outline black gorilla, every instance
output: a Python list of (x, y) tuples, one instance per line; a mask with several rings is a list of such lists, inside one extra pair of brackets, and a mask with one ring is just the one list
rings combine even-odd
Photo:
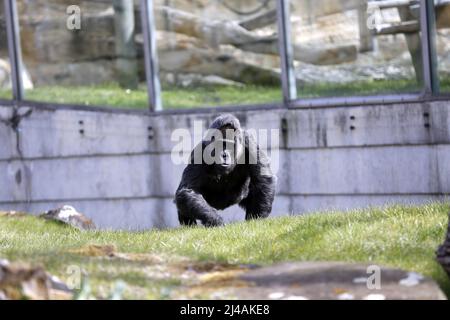
[(178, 211), (179, 222), (183, 225), (196, 225), (196, 220), (200, 220), (204, 226), (218, 226), (223, 225), (223, 218), (216, 212), (238, 203), (246, 212), (246, 220), (267, 217), (271, 212), (275, 191), (276, 177), (272, 174), (267, 156), (259, 147), (254, 138), (241, 128), (239, 120), (231, 114), (224, 114), (215, 119), (211, 125), (206, 138), (193, 149), (190, 162), (184, 170), (180, 184), (176, 192), (175, 201)]

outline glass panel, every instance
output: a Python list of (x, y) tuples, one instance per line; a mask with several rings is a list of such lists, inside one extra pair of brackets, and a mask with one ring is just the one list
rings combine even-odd
[(291, 0), (291, 27), (298, 92), (298, 97), (318, 97), (351, 96), (421, 92), (423, 78), (420, 35), (420, 15), (418, 1), (410, 1), (408, 6), (397, 2), (386, 2), (351, 0), (347, 1), (325, 0)]
[(4, 11), (3, 1), (0, 1), (0, 99), (11, 99), (12, 97), (10, 68), (8, 54), (7, 36), (6, 27), (6, 23)]
[(437, 49), (438, 65), (438, 69), (440, 84), (440, 91), (448, 93), (450, 92), (450, 1), (437, 0), (435, 1), (436, 5), (435, 9), (436, 15), (436, 24), (437, 32), (436, 39)]
[(18, 7), (23, 60), (26, 72), (29, 76), (24, 78), (25, 100), (84, 105), (111, 106), (125, 108), (148, 108), (143, 57), (140, 15), (138, 11), (140, 1), (120, 0), (85, 1), (75, 0), (17, 0)]
[(276, 21), (276, 0), (214, 0), (210, 1), (172, 0), (155, 0), (155, 11), (160, 77), (163, 90), (162, 96), (164, 108), (183, 108), (205, 106), (270, 103), (280, 101), (282, 97), (280, 79)]

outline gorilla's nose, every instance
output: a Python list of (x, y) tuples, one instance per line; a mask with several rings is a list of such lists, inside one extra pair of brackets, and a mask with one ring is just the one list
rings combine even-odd
[(222, 165), (230, 165), (231, 163), (231, 158), (228, 152), (227, 151), (223, 151), (221, 156), (222, 158)]

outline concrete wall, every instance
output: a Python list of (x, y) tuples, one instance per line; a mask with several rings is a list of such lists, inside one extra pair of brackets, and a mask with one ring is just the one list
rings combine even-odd
[[(60, 109), (32, 108), (32, 114), (22, 119), (16, 131), (4, 122), (13, 115), (12, 107), (0, 107), (0, 190), (0, 210), (24, 210), (36, 213), (68, 203), (93, 219), (98, 226), (103, 228), (140, 229), (155, 227), (173, 227), (178, 225), (175, 207), (172, 200), (184, 166), (172, 164), (171, 152), (175, 142), (170, 140), (173, 129), (186, 128), (192, 131), (194, 120), (202, 120), (205, 126), (218, 114), (162, 115), (152, 116)], [(418, 203), (445, 198), (450, 192), (450, 103), (445, 101), (427, 103), (329, 108), (235, 112), (245, 127), (257, 129), (282, 129), (279, 141), (272, 141), (274, 150), (273, 159), (278, 174), (278, 188), (273, 215), (301, 214), (324, 209), (349, 209), (389, 203)], [(245, 214), (236, 206), (224, 211), (224, 217), (229, 221), (242, 219)], [(18, 113), (24, 113), (28, 108), (22, 107)]]

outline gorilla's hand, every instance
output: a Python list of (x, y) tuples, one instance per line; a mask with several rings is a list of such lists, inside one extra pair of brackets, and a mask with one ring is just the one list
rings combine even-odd
[(200, 220), (202, 224), (208, 227), (221, 226), (224, 224), (222, 217), (217, 213), (216, 209), (212, 208), (206, 201), (200, 193), (198, 193), (191, 189), (186, 188), (182, 188), (177, 191), (176, 196), (176, 201), (178, 208), (179, 220), (182, 225), (196, 225), (196, 219)]

